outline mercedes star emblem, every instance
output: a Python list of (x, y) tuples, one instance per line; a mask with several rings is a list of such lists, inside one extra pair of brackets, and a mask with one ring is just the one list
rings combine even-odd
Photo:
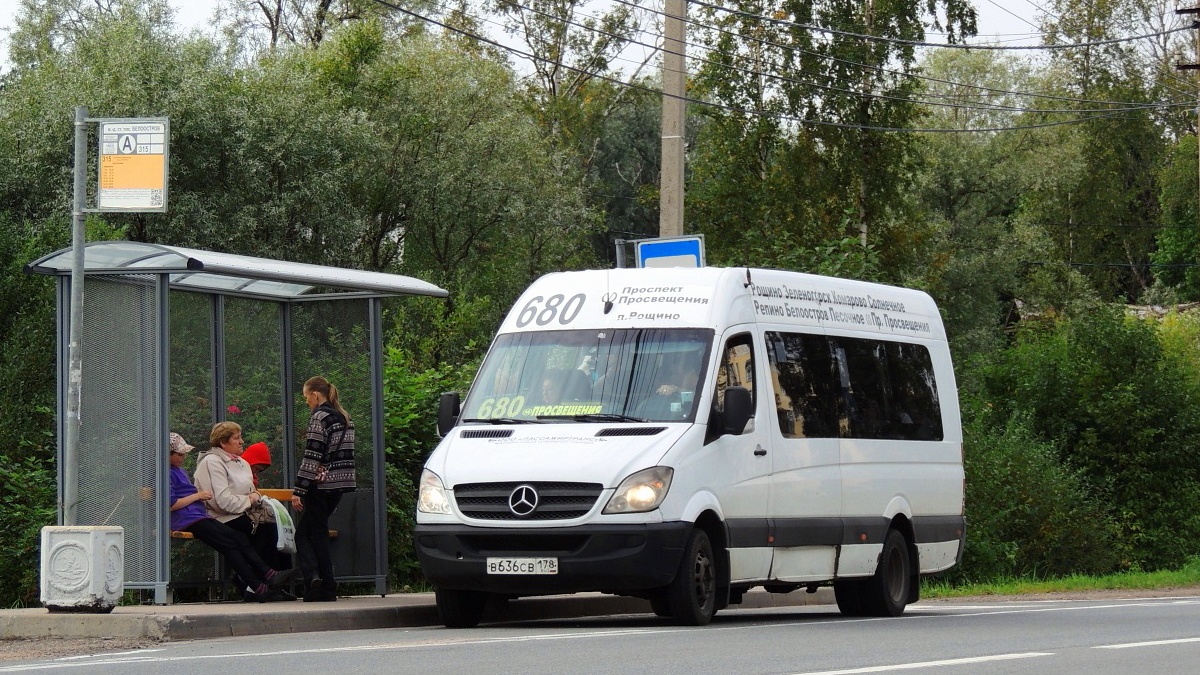
[(516, 487), (510, 495), (508, 503), (511, 512), (520, 517), (524, 517), (529, 515), (536, 509), (538, 502), (538, 495), (535, 489), (531, 485), (524, 484)]

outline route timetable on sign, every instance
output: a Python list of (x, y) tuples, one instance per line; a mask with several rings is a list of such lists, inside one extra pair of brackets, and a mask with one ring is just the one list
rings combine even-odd
[(97, 204), (100, 211), (166, 211), (166, 203), (168, 122), (164, 120), (131, 120), (118, 122), (103, 122), (100, 126), (99, 185)]

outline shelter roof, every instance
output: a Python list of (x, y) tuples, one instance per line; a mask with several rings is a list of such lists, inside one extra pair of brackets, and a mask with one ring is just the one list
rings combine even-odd
[[(170, 287), (190, 291), (249, 296), (279, 301), (297, 299), (302, 296), (327, 298), (331, 295), (364, 294), (371, 296), (417, 295), (447, 297), (447, 291), (430, 283), (408, 276), (277, 260), (164, 245), (126, 241), (89, 242), (84, 248), (84, 274), (170, 274)], [(26, 272), (60, 276), (72, 274), (73, 248), (64, 248), (26, 265)]]

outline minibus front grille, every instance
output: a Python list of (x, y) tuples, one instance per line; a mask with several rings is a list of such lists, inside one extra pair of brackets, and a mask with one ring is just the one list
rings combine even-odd
[(619, 427), (615, 428), (607, 428), (599, 430), (595, 435), (598, 437), (614, 437), (637, 436), (651, 436), (665, 431), (667, 427)]
[(462, 432), (461, 437), (464, 438), (507, 438), (513, 435), (513, 429), (488, 429), (484, 430), (466, 430)]
[[(582, 517), (592, 509), (603, 490), (602, 484), (557, 482), (498, 482), (487, 483), (459, 484), (454, 489), (455, 500), (462, 514), (469, 518), (485, 520), (564, 520)], [(536, 505), (530, 512), (519, 515), (509, 504), (518, 487), (529, 487), (537, 494)]]

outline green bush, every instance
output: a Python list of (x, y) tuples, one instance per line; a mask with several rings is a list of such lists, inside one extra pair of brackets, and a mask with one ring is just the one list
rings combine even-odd
[(31, 452), (11, 457), (0, 463), (0, 513), (4, 514), (0, 521), (0, 599), (4, 606), (35, 606), (39, 603), (40, 531), (42, 527), (56, 525), (56, 475), (52, 460), (41, 459)]
[(953, 580), (973, 583), (1005, 578), (1062, 576), (1075, 573), (1096, 574), (1117, 570), (1129, 555), (1120, 538), (1119, 528), (1081, 472), (1061, 464), (1054, 446), (1035, 437), (1026, 418), (1016, 415), (1000, 426), (993, 426), (985, 418), (987, 413), (972, 408), (971, 401), (964, 401), (967, 539), (963, 564), (955, 569)]
[(387, 478), (389, 577), (394, 588), (420, 586), (424, 583), (412, 543), (412, 533), (415, 522), (417, 482), (425, 460), (438, 442), (436, 428), (439, 395), (445, 391), (465, 392), (478, 367), (478, 361), (462, 365), (443, 365), (431, 368), (422, 368), (402, 349), (391, 347), (386, 355), (384, 369), (384, 394), (386, 414), (384, 436), (387, 459)]
[[(1022, 328), (1013, 347), (993, 352), (964, 374), (964, 391), (977, 397), (993, 422), (989, 433), (1000, 433), (1013, 420), (1022, 420), (1035, 439), (1056, 447), (1060, 466), (1078, 467), (1095, 498), (1118, 523), (1129, 558), (1124, 564), (1150, 570), (1177, 567), (1196, 554), (1200, 533), (1200, 465), (1194, 460), (1200, 450), (1200, 391), (1190, 359), (1177, 348), (1165, 349), (1156, 323), (1124, 317), (1119, 309), (1107, 309), (1071, 319), (1060, 319)], [(1078, 529), (1059, 533), (1065, 537), (1079, 537)], [(1088, 567), (1090, 561), (1080, 560), (1078, 565)]]

